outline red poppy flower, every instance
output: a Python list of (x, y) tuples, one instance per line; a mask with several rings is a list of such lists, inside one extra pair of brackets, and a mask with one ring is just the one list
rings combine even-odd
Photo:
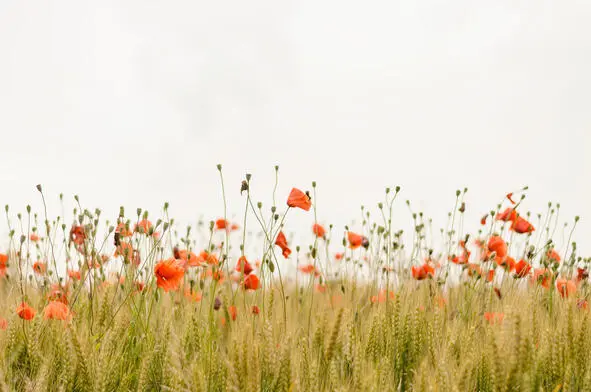
[(521, 259), (520, 261), (515, 264), (515, 275), (521, 278), (529, 274), (529, 273), (532, 268), (531, 264), (527, 263), (525, 260)]
[(422, 280), (424, 279), (433, 277), (435, 271), (433, 267), (426, 263), (420, 266), (412, 266), (411, 268), (411, 272), (414, 279), (418, 280)]
[(245, 256), (241, 256), (239, 259), (235, 268), (235, 270), (245, 275), (249, 275), (253, 270), (252, 266), (251, 265), (247, 260)]
[(44, 318), (46, 319), (67, 320), (70, 316), (70, 311), (67, 305), (62, 302), (56, 301), (50, 301), (44, 310)]
[(70, 231), (70, 240), (73, 242), (77, 245), (82, 245), (84, 242), (86, 238), (86, 234), (83, 226), (73, 226)]
[(496, 219), (502, 221), (507, 222), (515, 220), (517, 217), (517, 213), (515, 209), (511, 208), (508, 208), (501, 213), (497, 214)]
[(150, 230), (151, 228), (152, 230), (153, 225), (150, 221), (146, 219), (143, 219), (137, 223), (134, 228), (134, 232), (138, 232), (141, 234), (149, 234)]
[(157, 286), (161, 288), (166, 292), (178, 289), (184, 276), (185, 270), (183, 267), (182, 262), (173, 258), (163, 260), (156, 264), (154, 270), (157, 280)]
[(589, 273), (586, 269), (582, 268), (577, 268), (577, 281), (580, 282), (588, 279), (589, 275)]
[(31, 234), (30, 235), (30, 241), (34, 242), (38, 242), (40, 238), (37, 234), (33, 233)]
[(36, 313), (35, 309), (34, 309), (24, 302), (23, 302), (17, 307), (16, 312), (20, 318), (26, 320), (30, 320), (34, 318)]
[(34, 272), (40, 275), (42, 275), (46, 273), (47, 267), (46, 263), (39, 261), (38, 261), (33, 264), (33, 268)]
[(187, 250), (179, 250), (176, 246), (173, 250), (173, 252), (175, 259), (179, 259), (183, 261), (186, 267), (196, 267), (201, 265), (205, 261), (202, 257), (198, 256), (194, 253)]
[(249, 290), (256, 290), (260, 287), (260, 282), (258, 278), (255, 274), (251, 274), (247, 276), (246, 276), (244, 280), (244, 289)]
[(326, 234), (326, 231), (322, 225), (315, 223), (312, 228), (313, 233), (319, 238), (324, 238)]
[(523, 218), (519, 216), (513, 220), (509, 230), (511, 230), (519, 234), (528, 233), (535, 231), (534, 227), (530, 222)]
[(561, 258), (559, 254), (553, 248), (546, 253), (546, 257), (552, 262), (558, 264), (561, 260)]
[(252, 312), (254, 315), (258, 315), (260, 312), (260, 308), (258, 306), (254, 305), (252, 307)]
[(80, 271), (72, 270), (68, 269), (67, 272), (68, 275), (71, 279), (76, 280), (81, 280), (81, 273)]
[(501, 324), (503, 321), (504, 317), (504, 313), (486, 312), (484, 314), (484, 319), (488, 321), (491, 325), (494, 324)]
[(300, 208), (306, 211), (309, 211), (311, 207), (311, 202), (310, 198), (307, 194), (296, 188), (293, 188), (290, 193), (288, 197), (287, 204), (289, 207), (293, 207)]
[(511, 204), (515, 205), (517, 203), (512, 199), (513, 193), (509, 193), (506, 195), (507, 199), (511, 202)]
[(563, 298), (572, 296), (572, 295), (576, 293), (577, 289), (576, 283), (572, 280), (569, 280), (562, 278), (556, 280), (556, 287), (558, 291)]
[(343, 253), (335, 253), (335, 260), (339, 261), (343, 259), (344, 255)]
[(229, 223), (227, 220), (221, 218), (216, 220), (215, 225), (217, 230), (224, 230), (228, 227)]
[(349, 231), (347, 234), (348, 239), (349, 243), (349, 247), (352, 249), (355, 249), (361, 246), (362, 246), (367, 249), (369, 246), (369, 242), (367, 238), (367, 237)]
[(549, 270), (545, 268), (542, 268), (538, 269), (534, 269), (534, 273), (531, 278), (532, 283), (538, 283), (543, 287), (547, 289), (551, 286), (550, 285), (552, 278), (552, 272)]
[(307, 264), (305, 265), (301, 265), (298, 267), (299, 271), (305, 274), (310, 274), (314, 273), (315, 275), (319, 275), (319, 274), (313, 264)]
[(237, 317), (237, 310), (236, 306), (232, 305), (228, 307), (228, 312), (232, 320), (235, 321)]
[(275, 243), (275, 245), (279, 246), (282, 250), (282, 255), (283, 253), (284, 258), (288, 258), (291, 253), (291, 251), (289, 247), (288, 246), (286, 238), (283, 232), (281, 230), (277, 236)]
[(115, 232), (116, 233), (117, 233), (122, 237), (130, 237), (132, 236), (132, 232), (129, 229), (129, 225), (123, 222), (120, 222), (117, 226)]
[(494, 235), (490, 237), (487, 245), (489, 252), (496, 252), (496, 258), (502, 260), (507, 256), (507, 245), (501, 237), (497, 235)]

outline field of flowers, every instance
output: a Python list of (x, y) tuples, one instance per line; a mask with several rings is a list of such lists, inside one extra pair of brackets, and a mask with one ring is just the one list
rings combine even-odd
[[(431, 220), (408, 205), (414, 226), (400, 229), (392, 212), (395, 203), (402, 203), (400, 187), (387, 189), (374, 217), (368, 212), (355, 228), (320, 225), (315, 204), (316, 186), (293, 188), (289, 194), (277, 195), (277, 205), (264, 206), (251, 195), (251, 177), (247, 174), (241, 184), (224, 184), (220, 165), (223, 199), (227, 191), (240, 192), (244, 200), (243, 220), (229, 221), (229, 210), (193, 227), (178, 227), (165, 204), (159, 218), (139, 209), (130, 213), (121, 208), (119, 216), (109, 219), (83, 205), (77, 196), (73, 222), (44, 209), (40, 212), (5, 209), (9, 235), (0, 248), (1, 301), (0, 326), (0, 391), (503, 391), (591, 391), (588, 260), (578, 255), (572, 236), (579, 218), (563, 226), (557, 217), (560, 206), (549, 204), (547, 212), (532, 215), (523, 208), (527, 187), (500, 197), (500, 202), (480, 218), (478, 232), (464, 233), (465, 191), (458, 191), (446, 228), (435, 232)], [(308, 243), (291, 244), (290, 218), (295, 213), (309, 216)], [(46, 196), (40, 184), (37, 188), (44, 205)], [(566, 239), (555, 244), (557, 229)]]

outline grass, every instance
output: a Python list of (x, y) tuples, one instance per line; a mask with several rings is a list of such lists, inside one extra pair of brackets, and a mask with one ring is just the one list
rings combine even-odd
[[(480, 246), (463, 232), (465, 190), (459, 193), (439, 252), (430, 248), (430, 220), (411, 209), (414, 224), (411, 246), (405, 246), (403, 233), (392, 228), (392, 207), (401, 189), (386, 190), (386, 200), (378, 205), (382, 222), (370, 223), (369, 213), (357, 236), (347, 228), (342, 242), (330, 227), (318, 237), (311, 234), (308, 250), (275, 240), (288, 226), (291, 213), (310, 214), (311, 223), (318, 223), (313, 183), (311, 206), (308, 194), (291, 191), (288, 208), (281, 200), (265, 215), (261, 206), (251, 202), (249, 175), (241, 186), (245, 203), (244, 219), (237, 228), (227, 221), (227, 209), (219, 220), (189, 229), (180, 236), (165, 206), (162, 219), (148, 223), (148, 213), (140, 210), (133, 219), (126, 218), (123, 207), (115, 223), (103, 221), (100, 210), (84, 210), (76, 196), (75, 223), (66, 225), (62, 216), (50, 220), (45, 210), (41, 218), (29, 209), (15, 218), (6, 207), (10, 235), (4, 262), (0, 258), (2, 318), (0, 325), (0, 391), (525, 391), (591, 391), (590, 334), (588, 304), (587, 260), (577, 255), (576, 244), (569, 241), (560, 253), (552, 239), (557, 223), (557, 209), (550, 206), (546, 216), (539, 215), (535, 231), (515, 229), (516, 216), (503, 221), (501, 204), (490, 213), (476, 237)], [(512, 194), (503, 202), (520, 215), (523, 203)], [(246, 235), (248, 222), (255, 222), (256, 238)], [(259, 285), (245, 284), (248, 276), (258, 276)], [(31, 306), (30, 313), (15, 310), (23, 302)]]

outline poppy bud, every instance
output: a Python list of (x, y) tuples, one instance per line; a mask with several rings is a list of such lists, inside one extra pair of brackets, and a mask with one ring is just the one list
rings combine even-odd
[(37, 184), (36, 187), (39, 192), (42, 192), (42, 188), (41, 184)]
[(221, 164), (217, 164), (216, 166), (218, 171), (221, 171), (222, 169), (222, 165)]
[(215, 297), (214, 304), (214, 310), (217, 311), (221, 308), (222, 302), (219, 298), (220, 297)]
[(243, 180), (241, 184), (240, 194), (241, 192), (241, 195), (244, 191), (248, 191), (249, 190), (249, 186), (247, 181), (245, 180)]
[(365, 249), (368, 249), (369, 245), (369, 241), (367, 237), (363, 237), (362, 242), (361, 246), (362, 245)]

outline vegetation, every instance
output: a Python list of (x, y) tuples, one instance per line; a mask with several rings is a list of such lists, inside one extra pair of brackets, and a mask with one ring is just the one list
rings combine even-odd
[[(189, 228), (180, 236), (165, 204), (161, 218), (154, 222), (140, 208), (132, 219), (126, 217), (123, 207), (114, 223), (102, 218), (101, 211), (84, 209), (76, 196), (75, 221), (68, 225), (62, 215), (54, 219), (28, 211), (15, 216), (5, 207), (10, 234), (5, 253), (0, 254), (2, 317), (0, 321), (0, 391), (309, 391), (591, 391), (588, 260), (579, 256), (571, 237), (577, 223), (565, 231), (568, 239), (561, 250), (553, 241), (560, 207), (550, 205), (546, 215), (521, 214), (525, 188), (504, 197), (502, 203), (481, 219), (481, 229), (473, 237), (463, 232), (466, 190), (459, 191), (447, 228), (442, 230), (439, 251), (433, 249), (432, 222), (408, 205), (414, 223), (411, 246), (405, 246), (403, 230), (396, 229), (393, 208), (401, 188), (387, 189), (376, 222), (366, 209), (356, 232), (320, 225), (314, 201), (317, 184), (312, 183), (311, 194), (295, 189), (267, 212), (260, 203), (252, 202), (249, 174), (240, 185), (246, 206), (242, 222), (229, 222), (227, 212), (215, 221)], [(289, 216), (294, 213), (310, 215), (310, 245), (289, 247)], [(225, 198), (222, 168), (218, 166)]]

